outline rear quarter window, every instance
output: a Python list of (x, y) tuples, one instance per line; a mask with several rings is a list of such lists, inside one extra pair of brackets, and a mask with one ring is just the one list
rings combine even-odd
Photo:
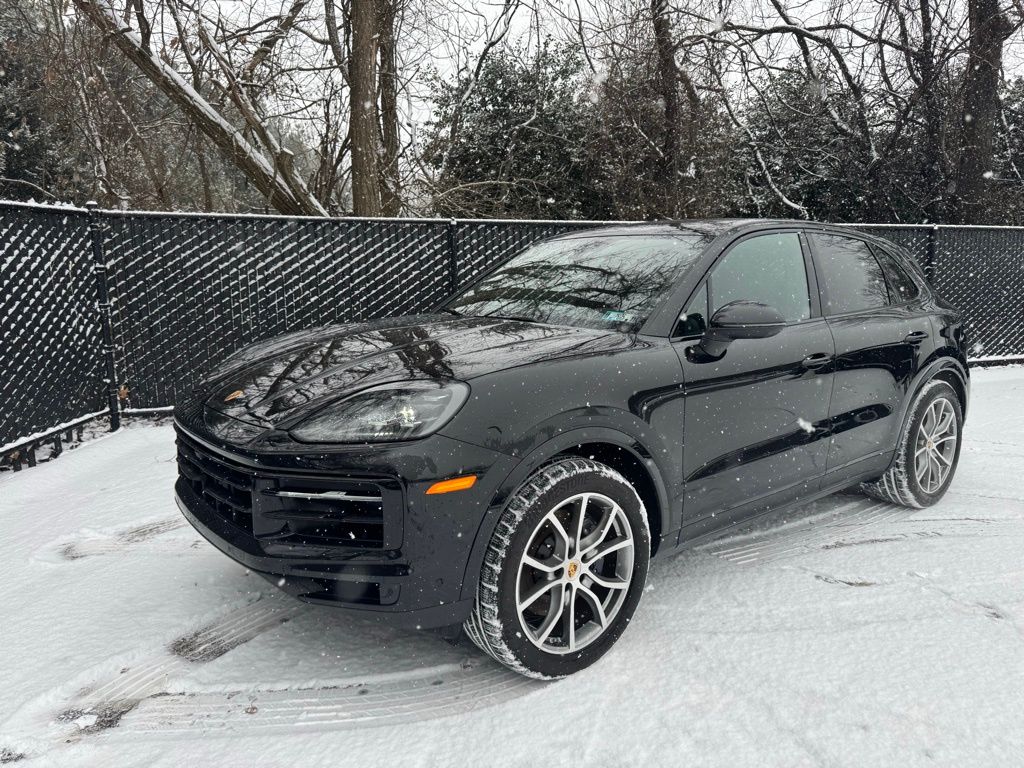
[(822, 233), (815, 233), (811, 235), (814, 244), (823, 313), (827, 316), (884, 307), (889, 304), (889, 294), (883, 270), (867, 242), (852, 238)]
[(891, 304), (901, 304), (912, 300), (918, 297), (920, 293), (920, 288), (893, 253), (882, 247), (873, 244), (872, 248), (882, 268), (889, 288)]

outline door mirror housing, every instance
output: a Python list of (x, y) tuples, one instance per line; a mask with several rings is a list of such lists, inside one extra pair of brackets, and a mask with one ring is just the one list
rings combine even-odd
[(775, 336), (785, 327), (786, 321), (778, 311), (772, 307), (762, 303), (750, 301), (734, 301), (723, 306), (712, 315), (709, 325), (699, 343), (689, 349), (697, 351), (698, 355), (707, 359), (716, 360), (721, 358), (732, 341), (739, 339), (760, 339)]

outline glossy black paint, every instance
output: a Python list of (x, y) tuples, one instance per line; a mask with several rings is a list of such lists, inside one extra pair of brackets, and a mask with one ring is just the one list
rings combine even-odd
[[(848, 230), (786, 222), (680, 222), (707, 235), (707, 250), (635, 334), (438, 313), (300, 332), (249, 347), (229, 359), (175, 409), (176, 424), (183, 437), (253, 484), (252, 520), (236, 526), (195, 493), (199, 486), (183, 477), (176, 486), (179, 504), (192, 524), (217, 547), (255, 571), (284, 580), (284, 588), (307, 600), (337, 605), (408, 626), (438, 626), (462, 621), (469, 611), (483, 555), (504, 500), (539, 466), (562, 453), (593, 455), (619, 469), (637, 486), (651, 519), (656, 551), (668, 551), (761, 510), (813, 497), (880, 473), (891, 460), (910, 395), (932, 376), (948, 377), (967, 398), (966, 340), (960, 315), (934, 295), (918, 270), (907, 264), (922, 290), (914, 302), (844, 317), (822, 318), (809, 238), (801, 235), (810, 276), (812, 316), (767, 338), (731, 340), (718, 360), (693, 355), (700, 338), (671, 338), (681, 309), (731, 244), (757, 233)], [(415, 441), (369, 445), (308, 445), (290, 438), (289, 428), (333, 401), (375, 384), (414, 379), (455, 379), (469, 383), (469, 400), (437, 434)], [(310, 510), (265, 501), (277, 488), (375, 482), (386, 488), (382, 545), (369, 547), (289, 536), (289, 527)], [(566, 236), (625, 237), (677, 233), (677, 225), (665, 224), (603, 230)], [(471, 473), (480, 478), (471, 489), (442, 495), (424, 493), (435, 481)], [(873, 238), (863, 238), (877, 247), (893, 247)]]
[(825, 468), (829, 442), (829, 396), (834, 376), (832, 366), (807, 368), (802, 361), (814, 355), (834, 356), (834, 346), (827, 322), (821, 317), (790, 325), (772, 339), (735, 341), (719, 362), (692, 362), (692, 341), (684, 340), (674, 344), (681, 360), (685, 385), (685, 437), (684, 463), (686, 524), (709, 530), (717, 527), (705, 518), (728, 514), (745, 503), (774, 497), (774, 503), (788, 501), (815, 490)]

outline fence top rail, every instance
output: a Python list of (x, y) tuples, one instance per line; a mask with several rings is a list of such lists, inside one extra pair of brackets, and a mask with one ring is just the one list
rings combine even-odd
[(829, 224), (833, 226), (866, 226), (884, 228), (915, 229), (932, 229), (941, 226), (951, 227), (956, 225), (943, 225), (915, 223), (895, 223), (857, 222), (820, 222)]
[(0, 209), (8, 208), (54, 212), (89, 213), (86, 208), (66, 203), (49, 203), (25, 202), (10, 200), (0, 200)]
[[(595, 226), (657, 224), (668, 220), (651, 219), (643, 220), (587, 220), (416, 217), (299, 216), (265, 213), (130, 210), (89, 208), (66, 203), (49, 203), (27, 202), (0, 199), (0, 210), (9, 208), (27, 210), (74, 213), (88, 213), (92, 210), (105, 216), (116, 217), (247, 219), (286, 221), (299, 221), (366, 222), (445, 225), (450, 224), (569, 226)], [(980, 225), (929, 223), (832, 222), (807, 222), (841, 226), (904, 229), (943, 229), (1024, 231), (1024, 226), (986, 224)], [(804, 223), (799, 218), (792, 221)]]
[(250, 219), (259, 219), (293, 221), (374, 222), (385, 223), (434, 224), (446, 225), (450, 223), (465, 224), (498, 224), (521, 225), (525, 224), (542, 225), (589, 225), (596, 226), (658, 223), (657, 221), (633, 220), (575, 220), (531, 219), (464, 219), (433, 217), (371, 217), (349, 216), (298, 216), (277, 214), (210, 212), (129, 211), (113, 209), (103, 209), (98, 211), (107, 216), (118, 217), (150, 217)]
[(1024, 231), (1024, 226), (1004, 225), (953, 225), (939, 224), (934, 226), (938, 229), (965, 230), (987, 230), (1010, 231)]
[(928, 224), (855, 222), (832, 222), (836, 226), (868, 226), (878, 228), (921, 229), (948, 230), (987, 230), (1010, 231), (1024, 231), (1024, 226), (1006, 225), (981, 225), (959, 224), (942, 224), (938, 223)]
[(372, 217), (350, 216), (301, 216), (266, 213), (211, 212), (189, 211), (131, 210), (80, 207), (69, 203), (58, 203), (54, 204), (0, 199), (0, 209), (11, 208), (28, 210), (61, 211), (87, 213), (92, 210), (105, 216), (116, 217), (194, 218), (255, 219), (297, 221), (378, 222), (384, 223), (445, 224), (453, 223), (563, 225), (621, 225), (657, 223), (657, 220), (566, 220), (544, 219), (463, 219), (439, 217)]

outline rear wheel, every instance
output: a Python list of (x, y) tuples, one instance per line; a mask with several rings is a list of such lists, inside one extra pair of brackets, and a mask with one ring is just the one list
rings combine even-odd
[(862, 485), (863, 490), (872, 496), (901, 505), (919, 508), (933, 505), (942, 498), (952, 481), (959, 459), (963, 421), (961, 404), (956, 393), (948, 383), (937, 379), (926, 384), (915, 398), (899, 444), (893, 465), (876, 481)]
[(511, 498), (502, 514), (487, 551), (473, 612), (464, 629), (478, 646), (500, 662), (530, 677), (551, 678), (566, 676), (587, 667), (605, 654), (625, 629), (641, 597), (649, 565), (650, 539), (644, 506), (632, 486), (621, 475), (605, 465), (586, 459), (568, 458), (543, 467)]

